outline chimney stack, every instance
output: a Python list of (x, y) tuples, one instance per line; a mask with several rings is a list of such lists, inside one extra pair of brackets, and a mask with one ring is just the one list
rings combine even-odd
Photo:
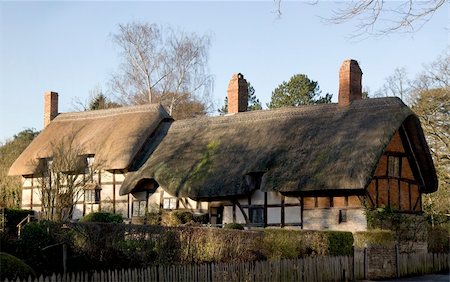
[(233, 75), (229, 83), (227, 92), (228, 106), (228, 114), (247, 111), (248, 103), (248, 86), (247, 82), (242, 74), (238, 73)]
[(58, 93), (49, 91), (44, 93), (44, 129), (58, 114)]
[(350, 105), (352, 101), (362, 99), (362, 88), (361, 84), (362, 76), (362, 72), (356, 60), (345, 60), (342, 64), (339, 71), (339, 88), (338, 105), (344, 107)]

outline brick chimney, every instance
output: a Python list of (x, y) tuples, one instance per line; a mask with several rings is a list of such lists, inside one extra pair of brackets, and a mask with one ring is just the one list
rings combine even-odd
[(229, 83), (227, 92), (228, 104), (228, 114), (234, 113), (243, 112), (247, 110), (248, 102), (248, 86), (247, 82), (242, 74), (238, 73), (233, 75)]
[(338, 102), (339, 106), (346, 106), (350, 105), (352, 101), (362, 99), (362, 88), (361, 84), (362, 76), (362, 72), (356, 60), (345, 60), (342, 64), (339, 71), (339, 91)]
[(44, 93), (44, 129), (58, 114), (58, 93), (49, 91)]

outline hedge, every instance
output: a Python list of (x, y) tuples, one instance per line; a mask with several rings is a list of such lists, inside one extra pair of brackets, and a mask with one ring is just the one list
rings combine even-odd
[(7, 278), (12, 281), (18, 279), (18, 278), (23, 279), (27, 278), (30, 276), (35, 276), (35, 273), (32, 268), (23, 261), (16, 257), (12, 255), (2, 252), (0, 252), (0, 279), (3, 280)]
[(82, 222), (93, 222), (112, 223), (123, 223), (123, 219), (122, 215), (118, 214), (111, 213), (105, 212), (93, 212), (95, 213), (90, 213), (86, 215), (82, 218), (79, 220)]
[(5, 211), (6, 222), (5, 226), (6, 226), (8, 232), (11, 233), (17, 234), (17, 225), (25, 218), (29, 215), (34, 215), (34, 211), (30, 210), (20, 209), (12, 209), (6, 208)]
[(364, 248), (368, 246), (392, 246), (396, 243), (395, 233), (389, 230), (385, 230), (373, 229), (375, 230), (357, 232), (353, 234), (354, 240), (354, 246), (357, 248)]

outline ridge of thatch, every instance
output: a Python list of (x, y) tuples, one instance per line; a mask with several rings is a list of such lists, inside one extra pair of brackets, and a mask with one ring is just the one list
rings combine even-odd
[(83, 155), (95, 155), (96, 161), (105, 169), (123, 169), (128, 167), (143, 144), (162, 120), (170, 117), (160, 104), (150, 104), (148, 105), (134, 106), (102, 110), (66, 113), (59, 114), (32, 142), (12, 165), (9, 171), (9, 175), (28, 175), (36, 172), (38, 159), (51, 157), (53, 146), (72, 142)]
[[(398, 98), (376, 98), (354, 101), (349, 107), (340, 107), (336, 104), (328, 104), (286, 108), (248, 112), (216, 117), (203, 117), (186, 120), (174, 121), (154, 149), (145, 163), (137, 171), (128, 173), (120, 191), (122, 195), (131, 192), (141, 179), (153, 179), (169, 193), (179, 196), (185, 196), (195, 199), (211, 199), (248, 194), (251, 189), (246, 180), (246, 175), (263, 172), (262, 185), (264, 191), (278, 191), (284, 193), (295, 193), (332, 190), (362, 190), (368, 185), (380, 158), (392, 137), (408, 117), (416, 118), (411, 110)], [(432, 177), (423, 185), (431, 191), (436, 187)], [(433, 166), (431, 158), (424, 158), (425, 166)], [(423, 144), (413, 145), (420, 150), (426, 149)]]

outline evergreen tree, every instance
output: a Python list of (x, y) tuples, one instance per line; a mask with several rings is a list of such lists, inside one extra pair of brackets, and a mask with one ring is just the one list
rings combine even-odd
[(317, 81), (310, 80), (306, 75), (302, 74), (299, 74), (292, 76), (288, 82), (285, 81), (281, 84), (272, 92), (272, 96), (271, 101), (267, 106), (272, 109), (287, 106), (296, 106), (312, 104), (327, 103), (331, 103), (332, 95), (327, 93), (324, 97), (320, 96), (321, 92)]

